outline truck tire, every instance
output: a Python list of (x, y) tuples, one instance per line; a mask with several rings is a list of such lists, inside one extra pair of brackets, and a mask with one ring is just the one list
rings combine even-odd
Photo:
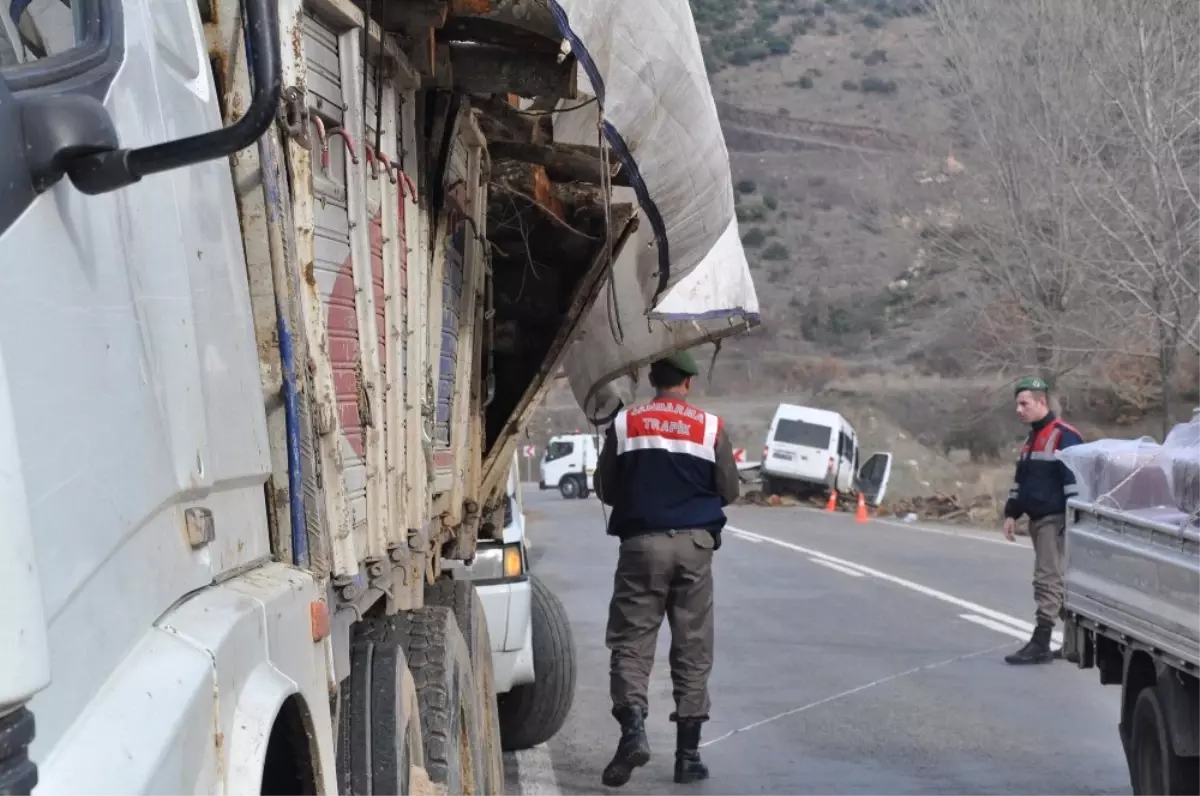
[(482, 758), (484, 775), (481, 792), (487, 794), (503, 794), (504, 774), (497, 700), (492, 662), (492, 647), (484, 606), (472, 582), (465, 580), (441, 580), (429, 587), (425, 594), (426, 605), (437, 605), (450, 609), (466, 642), (476, 689), (478, 714), (482, 733)]
[(398, 617), (377, 617), (358, 623), (351, 644), (351, 668), (349, 676), (342, 682), (336, 766), (340, 794), (385, 794), (410, 793), (413, 769), (424, 766), (423, 747), (415, 684), (407, 665), (404, 649), (406, 626), (397, 622)]
[(569, 621), (561, 602), (539, 578), (531, 575), (532, 599), (532, 641), (535, 678), (533, 683), (516, 686), (499, 698), (501, 738), (505, 750), (527, 749), (547, 741), (562, 728), (573, 704), (577, 669), (576, 653)]
[(573, 499), (578, 497), (579, 489), (579, 483), (575, 476), (564, 476), (560, 481), (559, 487), (561, 495), (565, 499)]
[(467, 645), (450, 609), (440, 606), (427, 606), (395, 616), (395, 621), (404, 641), (404, 648), (415, 685), (426, 770), (431, 781), (445, 787), (448, 794), (480, 794), (484, 778), (482, 738), (473, 674)]
[(1132, 790), (1136, 796), (1197, 794), (1197, 773), (1196, 759), (1182, 757), (1174, 753), (1161, 694), (1156, 686), (1147, 686), (1138, 693), (1133, 711), (1129, 762)]

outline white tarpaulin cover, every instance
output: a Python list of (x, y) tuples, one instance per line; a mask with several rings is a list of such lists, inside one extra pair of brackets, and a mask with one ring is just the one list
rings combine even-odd
[[(550, 0), (558, 25), (582, 68), (581, 87), (599, 97), (604, 138), (630, 178), (633, 189), (615, 189), (614, 202), (636, 201), (640, 207), (641, 226), (614, 265), (612, 282), (590, 312), (564, 363), (574, 393), (589, 417), (604, 421), (630, 396), (616, 379), (665, 354), (740, 331), (758, 321), (758, 304), (735, 219), (733, 190), (727, 153), (688, 0)], [(556, 115), (555, 139), (562, 142), (596, 143), (598, 118), (595, 106)]]

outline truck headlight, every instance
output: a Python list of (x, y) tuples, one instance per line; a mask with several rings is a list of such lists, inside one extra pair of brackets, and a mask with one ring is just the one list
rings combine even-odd
[(467, 578), (474, 581), (514, 580), (525, 575), (525, 560), (521, 543), (510, 544), (498, 544), (480, 545), (477, 549), (475, 557), (470, 566), (464, 568)]

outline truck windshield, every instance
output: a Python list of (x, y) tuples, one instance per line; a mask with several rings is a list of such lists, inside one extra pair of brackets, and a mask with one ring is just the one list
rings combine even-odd
[(799, 420), (781, 419), (777, 425), (773, 441), (820, 449), (828, 449), (833, 430), (828, 427)]
[(573, 443), (569, 442), (551, 442), (548, 447), (546, 453), (545, 460), (550, 461), (564, 457), (572, 453), (574, 449)]

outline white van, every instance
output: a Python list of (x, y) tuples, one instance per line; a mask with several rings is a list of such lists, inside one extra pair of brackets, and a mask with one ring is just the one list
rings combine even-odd
[(882, 502), (890, 474), (892, 453), (876, 453), (860, 466), (860, 452), (857, 434), (849, 422), (839, 413), (810, 407), (783, 403), (778, 406), (767, 432), (761, 469), (763, 491), (769, 494), (789, 486), (793, 489), (815, 491), (826, 494), (835, 489), (842, 493), (862, 492), (867, 503), (877, 505)]
[(593, 489), (593, 477), (597, 466), (599, 453), (596, 438), (592, 435), (576, 433), (551, 437), (540, 464), (540, 480), (539, 485), (541, 489), (558, 489), (564, 498), (586, 498)]

